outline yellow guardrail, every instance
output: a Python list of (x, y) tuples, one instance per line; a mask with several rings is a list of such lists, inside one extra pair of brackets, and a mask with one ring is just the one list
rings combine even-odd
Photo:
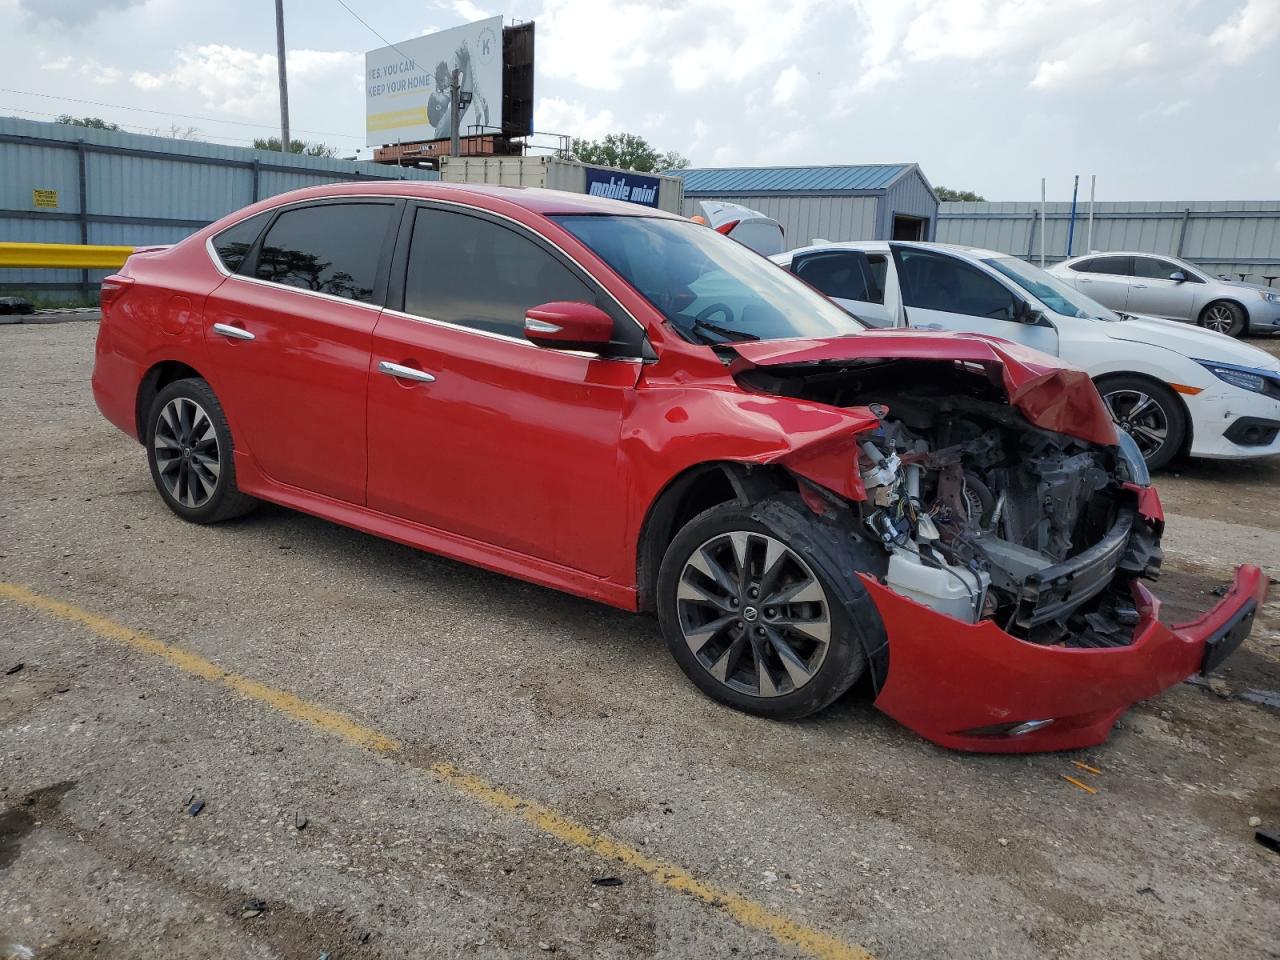
[(133, 246), (125, 246), (0, 242), (0, 268), (100, 269), (112, 269), (120, 267), (134, 250)]

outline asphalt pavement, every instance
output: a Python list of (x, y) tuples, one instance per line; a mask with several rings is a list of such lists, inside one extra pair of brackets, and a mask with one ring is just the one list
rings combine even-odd
[[(198, 528), (171, 516), (153, 490), (142, 449), (100, 418), (89, 393), (94, 323), (0, 326), (0, 947), (51, 957), (522, 957), (1125, 958), (1280, 957), (1280, 856), (1255, 842), (1253, 821), (1280, 827), (1280, 710), (1243, 694), (1280, 690), (1280, 605), (1268, 603), (1250, 640), (1210, 690), (1185, 684), (1135, 708), (1105, 746), (1080, 753), (1018, 757), (963, 756), (925, 743), (852, 694), (818, 717), (788, 725), (745, 716), (704, 699), (669, 659), (654, 622), (453, 563), (283, 509), (265, 507), (237, 522)], [(1208, 606), (1235, 563), (1249, 558), (1280, 568), (1279, 462), (1242, 465), (1184, 463), (1158, 480), (1169, 511), (1166, 574), (1159, 585), (1173, 620)]]

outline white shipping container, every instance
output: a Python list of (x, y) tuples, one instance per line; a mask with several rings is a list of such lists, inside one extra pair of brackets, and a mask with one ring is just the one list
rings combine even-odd
[[(622, 176), (637, 175), (635, 172), (584, 164), (551, 156), (519, 157), (445, 157), (440, 160), (441, 179), (447, 182), (495, 184), (499, 185), (539, 187), (577, 193), (586, 193), (586, 172), (588, 168)], [(678, 214), (682, 212), (683, 182), (680, 178), (648, 173), (638, 175), (659, 180), (657, 203), (659, 209)]]

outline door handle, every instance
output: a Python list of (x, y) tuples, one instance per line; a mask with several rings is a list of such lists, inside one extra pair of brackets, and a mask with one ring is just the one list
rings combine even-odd
[(1139, 284), (1131, 284), (1132, 289), (1148, 289), (1147, 285)]
[(223, 323), (214, 323), (212, 328), (214, 332), (232, 339), (251, 341), (255, 339), (254, 334), (242, 328)]
[(436, 377), (422, 370), (388, 361), (379, 361), (378, 366), (378, 371), (399, 379), (404, 379), (427, 383), (435, 382)]

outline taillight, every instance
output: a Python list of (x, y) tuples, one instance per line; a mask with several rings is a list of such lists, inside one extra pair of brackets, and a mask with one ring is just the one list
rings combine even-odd
[(738, 226), (741, 221), (739, 220), (731, 220), (715, 228), (717, 232), (727, 236), (729, 234)]
[(100, 290), (100, 308), (105, 311), (126, 292), (135, 282), (132, 278), (120, 275), (111, 275), (102, 280)]

